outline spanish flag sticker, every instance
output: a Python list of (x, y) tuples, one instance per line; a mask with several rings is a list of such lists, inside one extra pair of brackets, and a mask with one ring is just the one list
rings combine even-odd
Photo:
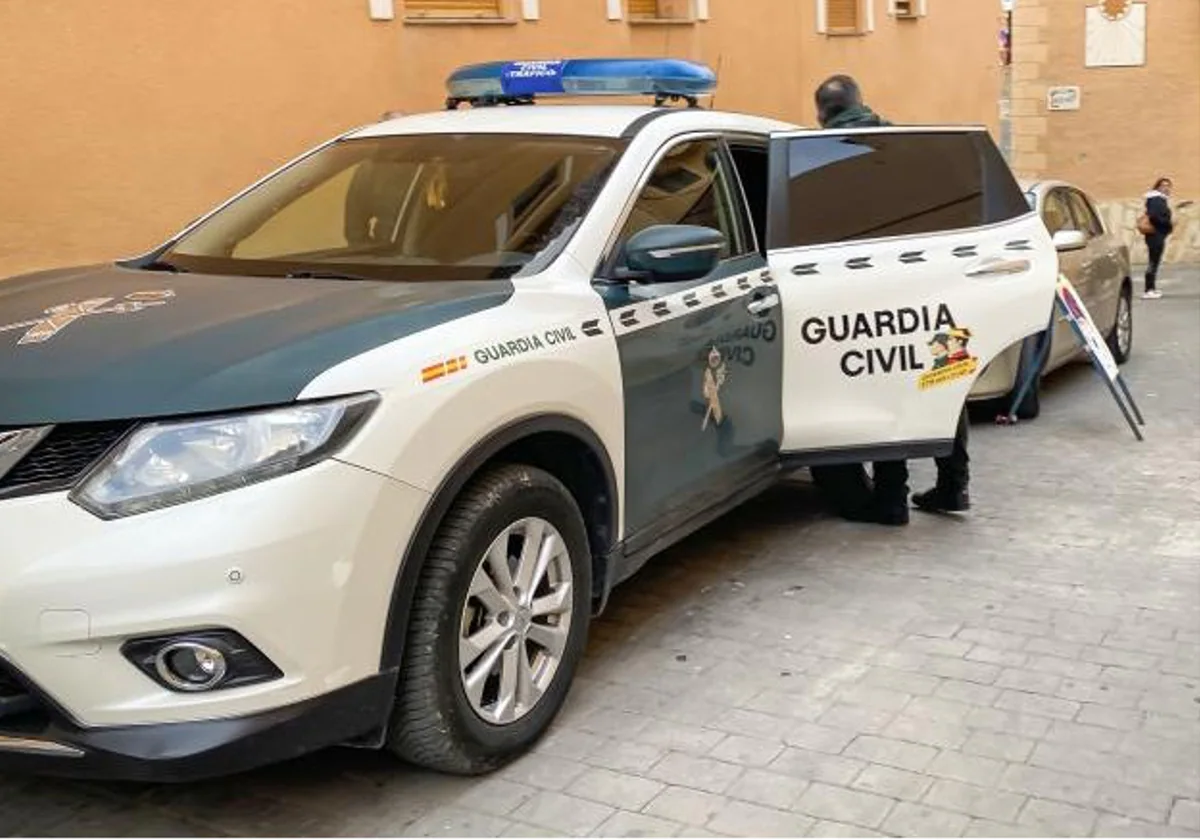
[(466, 369), (468, 361), (466, 356), (460, 356), (430, 365), (422, 369), (421, 374), (422, 383), (426, 384)]

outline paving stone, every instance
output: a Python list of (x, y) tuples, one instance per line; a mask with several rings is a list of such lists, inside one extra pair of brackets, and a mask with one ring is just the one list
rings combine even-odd
[(659, 761), (666, 753), (665, 749), (651, 745), (634, 742), (610, 739), (588, 756), (586, 760), (588, 764), (622, 772), (643, 773)]
[(704, 728), (688, 724), (664, 721), (656, 722), (639, 733), (637, 739), (644, 743), (671, 751), (684, 752), (696, 755), (705, 755), (726, 737), (725, 733), (718, 730)]
[(816, 838), (870, 838), (887, 836), (858, 826), (826, 820), (817, 821), (806, 836)]
[[(446, 808), (437, 811), (417, 821), (405, 830), (406, 836), (419, 837), (483, 837), (500, 835), (512, 825), (507, 819), (458, 808)], [(549, 795), (542, 792), (538, 795)]]
[(778, 716), (733, 707), (712, 722), (712, 728), (731, 734), (767, 739), (779, 739), (795, 722), (794, 718)]
[(852, 685), (842, 690), (838, 696), (838, 702), (897, 712), (904, 708), (912, 699), (912, 695), (907, 693), (884, 688), (862, 685)]
[(1129, 837), (1150, 838), (1173, 837), (1200, 837), (1200, 832), (1174, 826), (1149, 823), (1111, 814), (1100, 814), (1094, 833), (1095, 836), (1107, 838), (1112, 837)]
[(1054, 638), (1030, 638), (1023, 647), (1025, 651), (1035, 654), (1041, 654), (1069, 660), (1078, 660), (1083, 651), (1084, 645)]
[(1171, 811), (1173, 798), (1165, 793), (1131, 787), (1115, 783), (1102, 783), (1094, 800), (1095, 807), (1102, 811), (1116, 814), (1134, 819), (1157, 823), (1165, 823)]
[(562, 728), (554, 731), (537, 744), (536, 753), (572, 760), (582, 760), (605, 744), (605, 737), (592, 733), (580, 730)]
[(1117, 687), (1100, 683), (1067, 679), (1063, 681), (1057, 692), (1058, 696), (1071, 700), (1122, 709), (1131, 709), (1136, 707), (1142, 694), (1140, 690)]
[(1042, 831), (1049, 836), (1089, 836), (1099, 816), (1094, 810), (1041, 799), (1030, 799), (1022, 810), (1018, 820), (1019, 824), (1030, 826)]
[(541, 791), (518, 808), (513, 814), (514, 819), (575, 837), (586, 836), (597, 828), (614, 813), (614, 809), (597, 803), (553, 791)]
[(506, 816), (537, 794), (538, 789), (530, 786), (505, 780), (501, 778), (489, 778), (476, 785), (457, 799), (456, 805), (461, 808), (477, 811), (497, 816)]
[(937, 754), (937, 750), (930, 746), (910, 743), (877, 736), (863, 735), (855, 739), (844, 751), (845, 756), (873, 763), (919, 772), (924, 770)]
[(786, 810), (790, 808), (808, 786), (808, 782), (794, 777), (759, 769), (752, 768), (745, 771), (730, 788), (727, 793), (730, 798)]
[(957, 748), (966, 742), (971, 732), (961, 723), (952, 723), (909, 717), (902, 715), (894, 720), (883, 732), (883, 736), (897, 740), (929, 745), (940, 748)]
[(676, 837), (685, 827), (681, 824), (653, 816), (625, 811), (618, 811), (606, 820), (593, 832), (593, 836), (630, 838), (635, 837)]
[(688, 786), (711, 793), (720, 794), (727, 790), (742, 772), (741, 766), (708, 758), (693, 756), (681, 753), (669, 753), (646, 774), (651, 778), (672, 785)]
[(1080, 709), (1080, 704), (1074, 701), (1020, 691), (1006, 690), (995, 703), (995, 707), (1002, 710), (1066, 720), (1072, 720)]
[(784, 740), (788, 746), (826, 753), (839, 754), (856, 736), (856, 732), (804, 722), (795, 726), (784, 736)]
[(952, 701), (979, 706), (991, 706), (1001, 693), (1000, 689), (990, 686), (957, 680), (948, 679), (942, 681), (934, 693), (935, 697)]
[(587, 765), (578, 762), (547, 755), (533, 753), (519, 759), (502, 770), (500, 777), (508, 781), (548, 790), (562, 790), (587, 770)]
[(1082, 680), (1095, 680), (1099, 678), (1103, 670), (1102, 666), (1094, 663), (1082, 662), (1077, 660), (1045, 655), (1035, 655), (1030, 658), (1025, 666), (1031, 671), (1057, 675), (1063, 677)]
[(1000, 688), (1040, 694), (1053, 695), (1062, 683), (1064, 679), (1058, 675), (1016, 668), (1009, 668), (1004, 670), (996, 680), (995, 685)]
[(978, 645), (993, 649), (1017, 651), (1027, 649), (1031, 640), (1026, 636), (981, 628), (966, 628), (955, 637)]
[(988, 709), (978, 708), (967, 714), (966, 725), (979, 730), (987, 730), (1020, 736), (1026, 738), (1041, 738), (1048, 731), (1053, 721), (1048, 718), (1041, 718), (1037, 715), (1024, 714), (993, 708)]
[(865, 768), (867, 762), (844, 756), (836, 756), (788, 747), (767, 767), (771, 771), (808, 781), (819, 781), (834, 784), (847, 784)]
[(924, 798), (924, 803), (947, 810), (963, 813), (973, 817), (985, 818), (1001, 822), (1014, 822), (1026, 799), (1025, 795), (996, 791), (998, 790), (943, 779), (935, 782)]
[(1005, 668), (1020, 668), (1024, 666), (1030, 657), (1022, 651), (991, 648), (983, 645), (974, 645), (964, 658), (969, 661), (992, 664)]
[(1062, 743), (1103, 752), (1114, 751), (1124, 736), (1120, 730), (1065, 721), (1054, 721), (1045, 737), (1047, 741)]
[(819, 783), (811, 785), (796, 803), (795, 809), (813, 817), (871, 828), (878, 828), (896, 802), (892, 799), (860, 791)]
[(942, 677), (980, 683), (988, 685), (992, 684), (1000, 673), (1001, 667), (989, 663), (975, 662), (939, 656), (928, 656), (924, 671)]
[(565, 790), (568, 794), (622, 809), (636, 811), (642, 808), (665, 788), (664, 784), (635, 776), (600, 768), (592, 768), (577, 779)]
[(865, 734), (875, 734), (882, 731), (896, 716), (896, 712), (842, 703), (836, 703), (816, 720), (823, 726)]
[(899, 802), (882, 825), (882, 829), (886, 834), (903, 837), (960, 837), (971, 820), (967, 815), (907, 802)]
[(1038, 744), (1029, 760), (1029, 764), (1091, 777), (1113, 781), (1120, 781), (1123, 776), (1122, 762), (1112, 755), (1067, 744), (1045, 742)]
[(860, 684), (867, 686), (884, 688), (912, 695), (927, 695), (933, 693), (941, 682), (940, 678), (878, 666), (872, 666), (861, 679)]
[(523, 838), (532, 838), (536, 837), (555, 838), (564, 836), (559, 832), (554, 830), (532, 825), (526, 823), (514, 822), (499, 835), (500, 837)]
[(927, 776), (920, 774), (885, 766), (871, 764), (849, 785), (853, 788), (895, 799), (918, 802), (932, 785), (934, 780)]
[(962, 752), (971, 755), (975, 755), (1015, 762), (1024, 762), (1032, 752), (1035, 745), (1034, 740), (998, 732), (979, 730), (974, 732), (961, 747)]
[(1005, 770), (1004, 762), (982, 756), (968, 755), (952, 750), (942, 750), (929, 766), (927, 771), (931, 776), (985, 786), (995, 785)]
[[(724, 797), (681, 786), (669, 786), (642, 809), (643, 813), (692, 826), (703, 826), (729, 804), (729, 800)], [(684, 833), (691, 836), (690, 829)]]
[(1169, 824), (1181, 828), (1194, 830), (1200, 832), (1200, 801), (1184, 799), (1178, 799), (1174, 804), (1169, 817)]
[(1043, 833), (1036, 828), (999, 823), (982, 819), (972, 819), (963, 836), (968, 837), (991, 838), (1001, 838), (1042, 837)]
[(977, 706), (968, 703), (937, 697), (920, 697), (914, 699), (903, 711), (903, 715), (934, 721), (954, 723), (962, 723)]
[(722, 834), (740, 837), (793, 837), (805, 835), (814, 826), (815, 820), (799, 814), (745, 802), (736, 801), (730, 803), (709, 821), (707, 827)]
[(912, 650), (919, 653), (940, 655), (954, 657), (963, 657), (974, 646), (973, 642), (957, 639), (934, 638), (918, 636), (910, 636), (901, 642), (899, 649), (904, 650)]
[(1142, 725), (1145, 714), (1137, 710), (1118, 709), (1090, 704), (1083, 704), (1075, 720), (1080, 723), (1089, 724), (1118, 730), (1129, 731), (1137, 729)]

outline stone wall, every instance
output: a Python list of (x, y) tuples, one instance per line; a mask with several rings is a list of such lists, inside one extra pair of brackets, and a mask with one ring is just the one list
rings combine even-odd
[[(1174, 208), (1175, 233), (1169, 238), (1164, 261), (1178, 263), (1200, 263), (1200, 204), (1194, 204), (1186, 208)], [(1109, 229), (1121, 234), (1131, 249), (1131, 259), (1136, 265), (1147, 261), (1146, 247), (1142, 238), (1135, 230), (1135, 221), (1143, 206), (1142, 198), (1123, 201), (1098, 201), (1098, 209)]]

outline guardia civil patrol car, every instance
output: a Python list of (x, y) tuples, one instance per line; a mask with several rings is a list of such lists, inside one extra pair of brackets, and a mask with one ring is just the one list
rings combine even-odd
[[(174, 781), (233, 772), (336, 744), (385, 749), (428, 768), (463, 774), (484, 773), (521, 754), (547, 729), (567, 694), (592, 619), (612, 591), (655, 553), (760, 492), (793, 467), (946, 453), (974, 377), (1000, 351), (1045, 327), (1057, 270), (1052, 242), (984, 129), (940, 126), (820, 132), (765, 118), (692, 107), (715, 86), (709, 68), (674, 60), (585, 60), (474, 65), (451, 76), (447, 109), (357, 128), (302, 155), (139, 258), (0, 281), (0, 771)], [(534, 105), (552, 94), (647, 94), (652, 105)]]

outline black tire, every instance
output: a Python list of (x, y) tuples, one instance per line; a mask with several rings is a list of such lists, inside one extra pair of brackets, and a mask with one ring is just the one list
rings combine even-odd
[[(1038, 350), (1042, 336), (1031, 336), (1022, 343), (1019, 365), (1012, 390), (1003, 397), (1001, 412), (1008, 413), (1021, 386), (1033, 366), (1038, 363)], [(1029, 386), (1014, 413), (1017, 418), (1023, 420), (1032, 420), (1040, 415), (1040, 391), (1042, 375), (1040, 371)]]
[[(427, 555), (413, 604), (388, 746), (399, 757), (428, 769), (459, 775), (477, 775), (495, 770), (526, 752), (547, 730), (563, 704), (586, 643), (591, 601), (591, 560), (585, 522), (572, 496), (562, 483), (542, 470), (522, 465), (506, 465), (489, 470), (471, 481), (446, 515)], [(459, 667), (460, 620), (474, 572), (494, 539), (507, 527), (527, 517), (537, 516), (557, 528), (569, 552), (572, 575), (572, 619), (562, 658), (543, 696), (524, 717), (505, 725), (490, 724), (474, 711), (463, 687)]]
[[(1106, 338), (1106, 342), (1117, 364), (1124, 364), (1130, 357), (1132, 348), (1133, 332), (1132, 287), (1128, 281), (1123, 284), (1113, 325)], [(1128, 317), (1129, 330), (1128, 338), (1122, 348), (1119, 333), (1119, 329), (1123, 315)]]

